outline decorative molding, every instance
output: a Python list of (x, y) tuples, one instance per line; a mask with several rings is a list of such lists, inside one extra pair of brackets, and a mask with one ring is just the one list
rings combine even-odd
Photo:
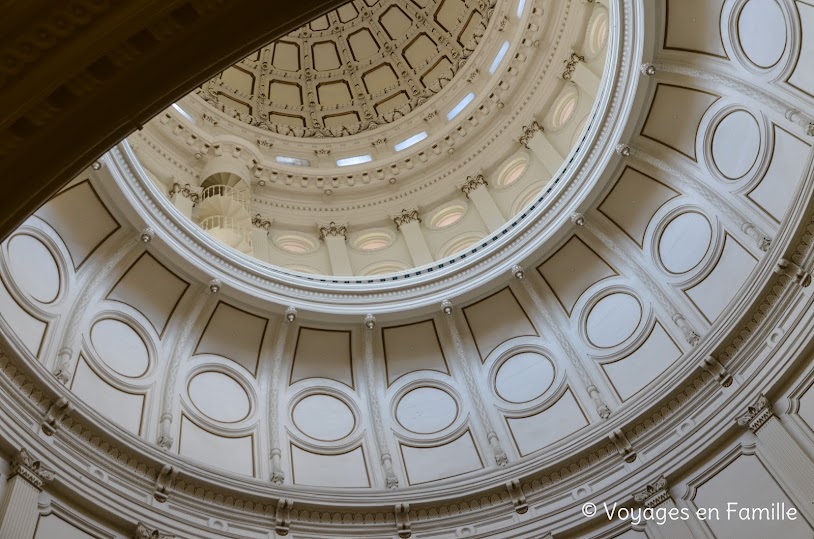
[(778, 261), (774, 269), (775, 273), (789, 277), (794, 283), (804, 288), (809, 286), (811, 284), (812, 278), (811, 274), (795, 263), (785, 258), (778, 259)]
[(649, 508), (654, 508), (671, 499), (668, 489), (668, 485), (664, 476), (660, 476), (654, 481), (648, 484), (641, 490), (634, 493), (633, 497), (636, 502)]
[(265, 219), (258, 213), (253, 216), (251, 221), (253, 226), (257, 228), (265, 230), (267, 235), (269, 232), (269, 230), (272, 223), (272, 219)]
[(177, 194), (179, 194), (185, 198), (189, 199), (194, 203), (192, 204), (197, 204), (200, 200), (200, 193), (193, 190), (193, 189), (189, 183), (182, 185), (177, 182), (175, 182), (169, 192), (169, 196), (172, 197)]
[(700, 367), (716, 379), (721, 386), (726, 387), (730, 387), (733, 382), (733, 377), (729, 372), (718, 360), (711, 356), (706, 356), (701, 360)]
[(397, 532), (399, 539), (407, 539), (411, 537), (412, 533), (410, 515), (409, 513), (410, 509), (410, 503), (400, 503), (395, 506), (395, 519)]
[(530, 124), (523, 126), (521, 135), (519, 139), (518, 138), (519, 143), (527, 149), (529, 149), (529, 143), (534, 136), (539, 132), (540, 133), (544, 132), (543, 128), (536, 120), (532, 120)]
[(626, 462), (631, 463), (637, 459), (637, 454), (627, 437), (621, 429), (617, 428), (612, 431), (609, 437), (615, 446), (618, 452)]
[(341, 225), (331, 220), (330, 224), (319, 226), (319, 233), (320, 231), (319, 239), (324, 241), (328, 237), (340, 237), (346, 240), (347, 226), (345, 225)]
[(565, 68), (561, 76), (564, 80), (571, 80), (572, 77), (578, 63), (585, 61), (585, 57), (575, 52), (572, 52), (568, 59), (564, 60)]
[(156, 529), (148, 528), (144, 523), (138, 522), (135, 532), (132, 539), (176, 539), (176, 536), (171, 534), (165, 534)]
[(25, 448), (21, 448), (12, 458), (9, 477), (13, 477), (18, 476), (24, 479), (36, 489), (41, 490), (44, 483), (52, 481), (55, 477), (55, 472), (41, 463), (41, 461), (35, 459)]
[(42, 431), (48, 436), (53, 436), (59, 428), (62, 421), (74, 408), (72, 403), (68, 399), (67, 397), (61, 397), (51, 405), (47, 412), (44, 415), (41, 424)]
[(522, 490), (519, 480), (514, 479), (505, 483), (505, 485), (513, 504), (516, 513), (520, 514), (524, 514), (528, 512), (529, 508), (526, 497)]
[(467, 176), (467, 181), (459, 188), (465, 195), (468, 200), (472, 192), (482, 186), (487, 186), (488, 184), (487, 180), (484, 178), (483, 174), (478, 174), (474, 176)]
[(153, 497), (160, 503), (165, 503), (168, 499), (179, 471), (178, 469), (166, 463), (158, 474), (153, 492)]
[(280, 499), (277, 504), (275, 514), (275, 531), (278, 536), (287, 536), (290, 530), (291, 520), (291, 511), (293, 507), (293, 501), (289, 499)]
[(401, 230), (402, 226), (410, 223), (415, 221), (421, 224), (422, 220), (417, 209), (408, 210), (406, 209), (402, 209), (400, 214), (393, 217), (393, 220), (396, 226), (397, 230)]
[(746, 413), (738, 418), (737, 424), (748, 429), (755, 433), (768, 421), (772, 418), (774, 414), (768, 399), (765, 395), (761, 393), (753, 404), (748, 407)]

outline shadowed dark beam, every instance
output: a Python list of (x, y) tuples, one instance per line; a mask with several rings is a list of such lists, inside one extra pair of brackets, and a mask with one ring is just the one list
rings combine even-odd
[(0, 181), (4, 191), (0, 201), (0, 239), (5, 237), (60, 188), (112, 146), (188, 92), (253, 51), (342, 4), (347, 0), (128, 0), (12, 0), (5, 5), (0, 24), (0, 128)]

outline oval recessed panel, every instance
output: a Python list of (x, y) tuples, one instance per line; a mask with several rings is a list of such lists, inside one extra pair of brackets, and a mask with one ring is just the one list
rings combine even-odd
[(305, 434), (315, 439), (325, 441), (335, 441), (346, 437), (353, 431), (355, 424), (355, 417), (349, 406), (337, 398), (329, 395), (318, 394), (305, 397), (296, 404), (292, 413), (292, 418), (296, 426)]
[(593, 345), (602, 348), (606, 348), (618, 345), (628, 339), (639, 325), (642, 315), (642, 307), (638, 300), (630, 294), (618, 292), (607, 295), (595, 304), (588, 315), (586, 323), (586, 329), (587, 337)]
[(554, 380), (555, 375), (554, 366), (549, 359), (537, 353), (531, 352), (524, 352), (512, 356), (502, 363), (496, 374), (495, 385), (496, 391), (501, 398), (509, 402), (522, 403), (530, 401), (544, 394), (550, 387)]
[(750, 0), (744, 6), (738, 19), (738, 37), (744, 53), (750, 61), (759, 67), (769, 68), (777, 64), (785, 51), (787, 35), (786, 24), (782, 9), (776, 0)]
[(133, 378), (141, 376), (146, 372), (149, 366), (149, 354), (145, 343), (135, 330), (128, 325), (118, 320), (104, 319), (94, 324), (91, 330), (91, 341), (100, 359), (112, 370), (124, 376)]
[(8, 243), (9, 263), (10, 269), (16, 283), (22, 290), (41, 303), (49, 303), (55, 301), (60, 289), (60, 275), (57, 263), (48, 248), (38, 239), (30, 235), (20, 234), (12, 238)]
[(396, 407), (396, 415), (399, 422), (406, 429), (419, 434), (429, 434), (441, 431), (453, 423), (458, 415), (458, 408), (457, 403), (453, 397), (441, 389), (430, 387), (420, 387), (410, 391), (401, 398)]
[(190, 382), (188, 388), (189, 396), (194, 405), (204, 414), (214, 420), (227, 423), (233, 423), (246, 418), (249, 414), (251, 407), (249, 398), (243, 387), (231, 377), (221, 372), (207, 371), (194, 376)]
[(659, 255), (665, 268), (672, 273), (679, 274), (688, 272), (697, 266), (703, 259), (709, 249), (712, 238), (712, 230), (709, 221), (701, 214), (694, 212), (687, 212), (676, 217), (666, 226), (659, 240), (658, 247)]
[(729, 114), (720, 121), (713, 134), (712, 149), (712, 157), (715, 165), (722, 175), (731, 180), (736, 180), (741, 178), (751, 170), (757, 160), (760, 147), (761, 138), (759, 124), (753, 115), (743, 110), (739, 110)]

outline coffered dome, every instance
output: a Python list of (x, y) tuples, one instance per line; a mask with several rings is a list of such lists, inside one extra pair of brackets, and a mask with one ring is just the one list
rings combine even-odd
[[(493, 4), (349, 4), (265, 49), (204, 88), (221, 103), (234, 97), (242, 68), (259, 81), (245, 105), (273, 111), (260, 97), (275, 77), (309, 88), (304, 69), (285, 77), (279, 64), (293, 45), (331, 85), (343, 78), (341, 59), (369, 31), (372, 64), (405, 62), (423, 34), (436, 43), (431, 61), (459, 50), (452, 41), (480, 12), (480, 39), (456, 74), (419, 108), (369, 131), (319, 137), (310, 122), (323, 121), (324, 103), (306, 112), (303, 137), (267, 129), (191, 93), (109, 151), (50, 200), (0, 244), (0, 471), (12, 476), (0, 514), (0, 537), (38, 539), (172, 535), (189, 538), (420, 539), (811, 537), (814, 527), (814, 375), (812, 371), (814, 230), (814, 7), (809, 0), (526, 0)], [(798, 518), (749, 521), (703, 518), (700, 509), (715, 508), (723, 516), (732, 503), (751, 508), (794, 507)], [(424, 23), (382, 40), (398, 14)], [(376, 91), (340, 110), (375, 111)], [(403, 149), (395, 146), (420, 127), (427, 137)], [(341, 65), (319, 72), (328, 62), (334, 46)], [(362, 154), (371, 159), (345, 166), (337, 161)], [(653, 518), (635, 516), (642, 507), (654, 510)], [(417, 79), (407, 69), (406, 94)]]
[[(609, 11), (601, 4), (552, 2), (541, 6), (521, 0), (500, 0), (468, 4), (455, 0), (420, 5), (408, 0), (398, 2), (350, 3), (245, 59), (185, 98), (127, 140), (147, 174), (185, 216), (234, 249), (289, 272), (342, 277), (393, 275), (442, 264), (451, 257), (460, 256), (513, 222), (522, 211), (566, 181), (560, 169), (567, 157), (597, 133), (600, 123), (588, 121), (609, 106), (609, 93), (602, 88), (614, 82), (605, 75), (610, 42), (618, 50), (620, 39), (608, 34)], [(226, 174), (232, 182), (227, 190), (211, 187)], [(245, 105), (240, 114), (236, 110), (238, 97)]]
[(495, 0), (468, 3), (461, 0), (355, 0), (325, 15), (243, 60), (203, 86), (199, 94), (214, 106), (246, 123), (280, 134), (297, 137), (336, 137), (352, 135), (390, 123), (416, 110), (449, 83), (464, 66), (477, 47), (495, 10)]

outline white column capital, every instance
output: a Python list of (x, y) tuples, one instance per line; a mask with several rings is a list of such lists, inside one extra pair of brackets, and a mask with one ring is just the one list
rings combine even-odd
[(165, 534), (157, 530), (152, 529), (148, 528), (145, 524), (138, 522), (135, 532), (132, 539), (174, 539), (177, 537), (175, 535)]
[(740, 426), (745, 427), (755, 433), (774, 415), (768, 399), (765, 395), (760, 394), (756, 401), (748, 407), (746, 413), (739, 417), (737, 422)]
[(671, 499), (671, 497), (667, 489), (668, 485), (665, 476), (659, 476), (656, 480), (648, 484), (642, 489), (634, 493), (633, 497), (636, 502), (649, 508), (654, 508)]
[(41, 490), (44, 483), (53, 480), (55, 476), (55, 472), (45, 466), (38, 460), (34, 459), (26, 449), (21, 448), (17, 454), (13, 457), (11, 464), (11, 471), (10, 478), (17, 476), (21, 477), (38, 490)]

